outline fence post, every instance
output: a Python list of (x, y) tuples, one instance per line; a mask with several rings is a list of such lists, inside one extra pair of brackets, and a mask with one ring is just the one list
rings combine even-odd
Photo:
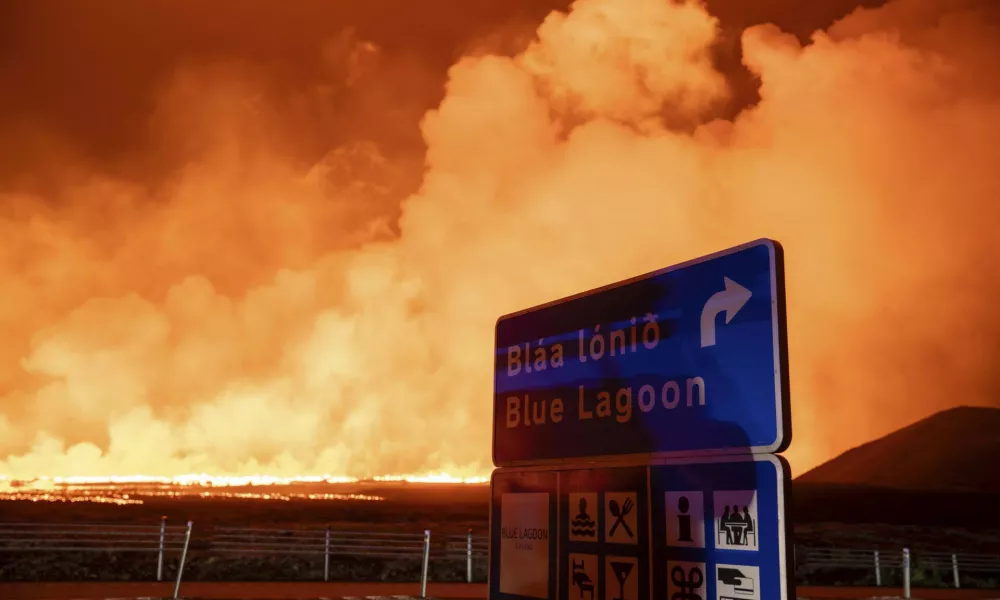
[(876, 586), (879, 587), (881, 586), (881, 576), (880, 561), (879, 550), (876, 549), (874, 552), (874, 558), (875, 576)]
[(957, 554), (953, 553), (951, 556), (954, 587), (957, 589), (960, 587), (959, 569), (958, 565)]
[(326, 530), (325, 542), (324, 565), (324, 581), (327, 582), (329, 581), (330, 553), (331, 532), (330, 527), (327, 527)]
[(911, 574), (910, 549), (904, 548), (902, 552), (903, 568), (903, 586), (904, 598), (908, 599), (912, 596), (910, 594)]
[[(466, 546), (467, 560), (467, 582), (472, 584), (473, 578), (473, 535), (471, 527), (467, 534), (467, 542)], [(956, 583), (957, 581), (957, 570), (956, 572)]]
[(156, 580), (159, 582), (162, 581), (162, 574), (164, 557), (165, 541), (165, 531), (167, 516), (161, 516), (161, 523), (159, 541), (157, 572)]
[(430, 544), (430, 540), (431, 530), (425, 530), (424, 535), (423, 559), (421, 577), (421, 598), (426, 598), (426, 592), (428, 579)]
[(188, 521), (184, 544), (183, 546), (178, 569), (173, 598), (175, 600), (179, 599), (179, 593), (182, 579), (182, 575), (190, 540), (193, 523), (192, 521)]

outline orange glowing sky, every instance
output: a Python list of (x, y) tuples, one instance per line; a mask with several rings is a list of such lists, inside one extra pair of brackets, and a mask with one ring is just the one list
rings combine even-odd
[(788, 455), (797, 473), (853, 446), (955, 404), (997, 405), (1000, 320), (996, 316), (1000, 124), (1000, 8), (991, 0), (896, 0), (862, 9), (850, 2), (612, 0), (564, 2), (278, 2), (110, 1), (54, 5), (15, 0), (0, 7), (0, 378), (0, 474), (8, 478), (217, 475), (364, 477), (435, 473), (477, 478), (490, 473), (492, 338), (496, 316), (761, 237), (778, 238), (786, 250), (794, 440)]

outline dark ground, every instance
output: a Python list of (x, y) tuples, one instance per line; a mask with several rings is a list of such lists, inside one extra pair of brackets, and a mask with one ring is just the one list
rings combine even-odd
[[(415, 598), (419, 596), (419, 584), (295, 583), (212, 583), (193, 582), (182, 585), (182, 597), (192, 600), (299, 600), (365, 598)], [(173, 588), (172, 584), (102, 583), (78, 584), (14, 584), (0, 582), (0, 598), (7, 600), (105, 600), (109, 598), (142, 598), (156, 600), (172, 598)], [(797, 587), (797, 597), (802, 600), (885, 600), (903, 597), (903, 590), (896, 588), (833, 588)], [(486, 584), (439, 584), (429, 583), (427, 593), (430, 599), (481, 600), (486, 598)], [(922, 600), (996, 600), (997, 596), (993, 591), (959, 589), (920, 589), (913, 597)]]
[[(82, 503), (0, 502), (0, 522), (95, 523), (158, 525), (161, 514), (174, 526), (193, 520), (194, 532), (184, 573), (185, 581), (314, 581), (323, 579), (323, 555), (223, 554), (208, 548), (207, 539), (214, 527), (235, 527), (350, 530), (370, 532), (421, 534), (427, 528), (438, 542), (448, 535), (464, 535), (470, 528), (476, 536), (487, 534), (489, 486), (484, 485), (357, 484), (336, 486), (336, 492), (373, 494), (384, 497), (385, 501), (274, 501), (188, 498), (171, 499), (149, 498), (144, 505), (122, 506)], [(878, 548), (891, 556), (908, 546), (917, 558), (921, 552), (943, 551), (967, 554), (1000, 554), (1000, 497), (962, 494), (928, 494), (807, 484), (793, 486), (792, 515), (794, 543), (800, 547), (833, 547), (870, 551)], [(155, 577), (156, 555), (143, 553), (25, 552), (0, 552), (0, 581), (142, 581)], [(330, 580), (365, 582), (416, 581), (420, 575), (419, 555), (390, 559), (347, 557), (331, 557)], [(799, 564), (797, 578), (799, 585), (873, 585), (871, 569), (805, 569)], [(432, 582), (465, 581), (465, 561), (434, 558), (429, 565)], [(996, 574), (963, 574), (963, 587), (1000, 587), (1000, 558)], [(949, 585), (951, 572), (920, 572), (918, 563), (913, 576), (927, 586)], [(474, 560), (474, 581), (485, 581), (485, 559)], [(165, 578), (175, 576), (176, 553), (165, 560)], [(886, 568), (883, 576), (887, 585), (899, 575)], [(0, 548), (6, 545), (0, 533)]]

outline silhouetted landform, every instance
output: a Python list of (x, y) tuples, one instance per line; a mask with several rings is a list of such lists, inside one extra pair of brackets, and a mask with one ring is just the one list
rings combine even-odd
[(861, 523), (940, 527), (1000, 528), (1000, 479), (997, 475), (997, 465), (1000, 460), (1000, 408), (958, 407), (938, 413), (883, 437), (857, 447), (797, 477), (793, 483), (793, 518), (796, 523)]
[(852, 449), (796, 478), (797, 483), (814, 483), (887, 488), (902, 490), (941, 492), (965, 492), (975, 494), (1000, 494), (1000, 479), (997, 475), (997, 465), (1000, 461), (1000, 409), (963, 406), (940, 412), (885, 436)]

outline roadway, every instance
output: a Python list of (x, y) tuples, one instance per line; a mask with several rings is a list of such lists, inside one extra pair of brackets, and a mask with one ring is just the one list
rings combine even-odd
[[(349, 583), (287, 582), (190, 582), (182, 585), (181, 595), (187, 599), (240, 600), (305, 600), (377, 597), (419, 597), (419, 583)], [(114, 600), (145, 598), (172, 598), (173, 583), (117, 582), (67, 582), (62, 583), (0, 583), (0, 598), (7, 600)], [(902, 598), (902, 590), (890, 588), (830, 588), (798, 587), (798, 598), (802, 600), (850, 600), (876, 598)], [(428, 597), (444, 599), (481, 600), (486, 597), (486, 586), (482, 584), (462, 584), (428, 583)], [(1000, 600), (1000, 590), (985, 591), (944, 589), (940, 590), (913, 589), (912, 596), (915, 600)]]

